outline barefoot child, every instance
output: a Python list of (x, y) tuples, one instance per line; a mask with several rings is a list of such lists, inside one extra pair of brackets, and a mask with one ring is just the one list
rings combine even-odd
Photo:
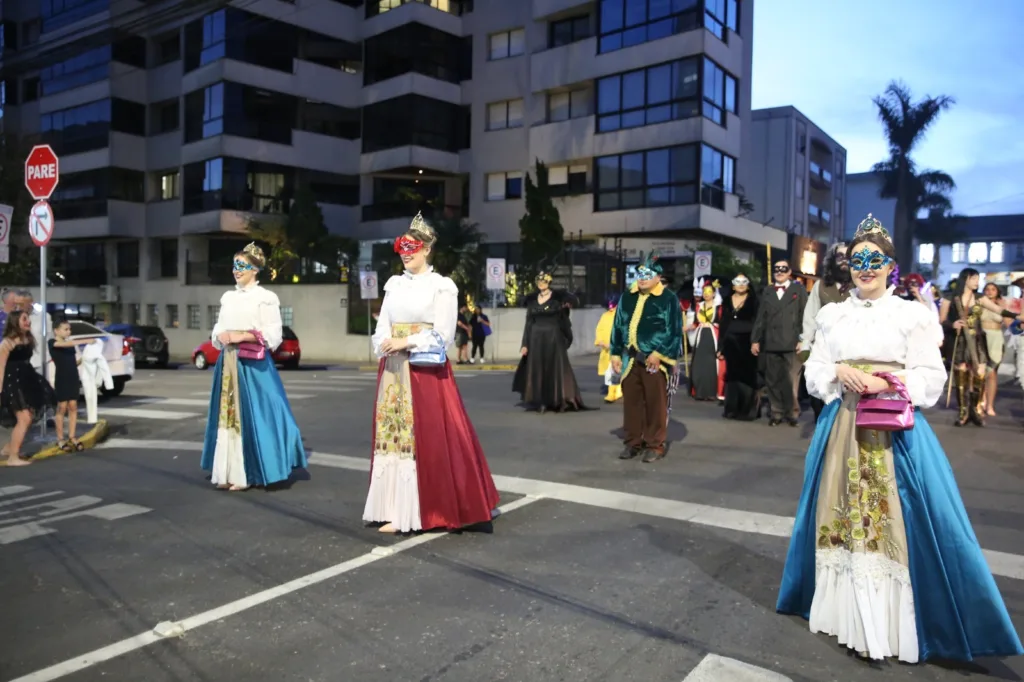
[[(76, 346), (91, 343), (93, 339), (70, 340), (71, 328), (68, 320), (61, 320), (54, 329), (55, 338), (48, 341), (50, 354), (55, 366), (54, 390), (57, 401), (57, 408), (55, 420), (59, 448), (67, 453), (84, 450), (84, 447), (76, 437), (77, 421), (77, 402), (81, 388), (78, 370), (78, 366), (82, 361), (76, 357)], [(64, 439), (64, 418), (66, 414), (68, 418), (68, 440)]]

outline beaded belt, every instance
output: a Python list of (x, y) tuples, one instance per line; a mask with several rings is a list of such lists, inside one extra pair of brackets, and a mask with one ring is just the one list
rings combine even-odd
[(428, 323), (394, 323), (391, 328), (391, 338), (405, 338), (423, 331), (433, 329), (433, 325)]

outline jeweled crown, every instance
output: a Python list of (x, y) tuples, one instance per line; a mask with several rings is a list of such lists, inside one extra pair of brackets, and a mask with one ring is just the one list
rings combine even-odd
[(262, 249), (254, 242), (251, 242), (243, 248), (242, 253), (248, 257), (253, 265), (261, 269), (265, 266), (266, 258)]
[(890, 234), (884, 227), (880, 221), (875, 218), (870, 213), (858, 226), (851, 243), (855, 242), (868, 235), (873, 235), (880, 236), (892, 245), (892, 238)]

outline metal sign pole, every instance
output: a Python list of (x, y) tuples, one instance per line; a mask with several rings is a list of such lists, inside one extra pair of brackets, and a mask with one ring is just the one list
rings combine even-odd
[(368, 355), (369, 363), (372, 364), (374, 359), (372, 333), (373, 335), (372, 326), (373, 319), (372, 316), (372, 306), (373, 300), (367, 299), (367, 318), (368, 340)]
[[(40, 246), (40, 292), (41, 318), (41, 338), (36, 341), (40, 344), (41, 358), (41, 370), (44, 381), (49, 381), (47, 370), (47, 335), (48, 331), (47, 326), (47, 299), (46, 295), (47, 253), (47, 246)], [(47, 419), (44, 414), (44, 418), (40, 420), (40, 425), (41, 437), (45, 439), (47, 432)]]
[(490, 324), (493, 340), (491, 346), (492, 364), (496, 364), (496, 348), (498, 344), (498, 339), (494, 328), (497, 319), (498, 291), (495, 289), (492, 293), (492, 315), (495, 315)]

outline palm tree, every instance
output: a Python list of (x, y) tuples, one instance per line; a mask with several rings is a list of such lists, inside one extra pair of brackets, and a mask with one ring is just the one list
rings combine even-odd
[(892, 81), (883, 94), (873, 100), (887, 137), (890, 157), (874, 166), (875, 172), (882, 173), (884, 181), (880, 197), (897, 199), (893, 229), (898, 262), (913, 263), (913, 225), (922, 206), (917, 200), (924, 195), (937, 192), (946, 195), (955, 188), (955, 182), (948, 174), (935, 170), (918, 171), (911, 155), (929, 127), (936, 121), (940, 113), (953, 105), (956, 101), (950, 96), (926, 97), (914, 104), (909, 88), (900, 81)]
[(966, 239), (965, 234), (961, 228), (964, 216), (954, 214), (948, 209), (934, 208), (929, 211), (928, 219), (918, 222), (917, 231), (917, 238), (924, 243), (929, 243), (933, 245), (933, 250), (931, 280), (939, 286), (940, 249), (944, 246), (950, 246)]
[(439, 216), (430, 221), (438, 238), (432, 249), (433, 264), (437, 271), (450, 277), (459, 288), (463, 295), (476, 295), (483, 272), (483, 259), (480, 247), (485, 238), (477, 224), (457, 217)]

